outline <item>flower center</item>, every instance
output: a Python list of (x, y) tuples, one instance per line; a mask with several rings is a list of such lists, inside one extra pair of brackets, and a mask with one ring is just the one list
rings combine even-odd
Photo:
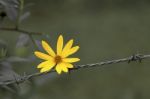
[(61, 56), (57, 56), (56, 55), (55, 60), (56, 63), (60, 63), (62, 60)]

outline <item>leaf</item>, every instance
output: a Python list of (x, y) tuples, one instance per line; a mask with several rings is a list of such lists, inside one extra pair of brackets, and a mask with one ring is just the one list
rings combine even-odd
[(21, 22), (30, 16), (30, 12), (25, 12), (20, 18), (20, 22)]
[(7, 54), (7, 46), (6, 42), (0, 39), (0, 58), (4, 58)]
[(9, 7), (5, 7), (5, 10), (7, 15), (10, 20), (15, 21), (17, 18), (18, 14), (17, 9), (11, 6), (7, 6)]
[(0, 82), (7, 82), (15, 79), (19, 79), (20, 78), (20, 74), (19, 76), (12, 68), (12, 65), (8, 62), (1, 62), (0, 65)]
[[(21, 78), (21, 76), (16, 73), (12, 68), (12, 65), (8, 62), (1, 62), (0, 65), (0, 83), (4, 83), (12, 81), (14, 81)], [(17, 92), (18, 86), (15, 84), (11, 84), (13, 85), (1, 86), (1, 87), (8, 91), (13, 93)]]
[(2, 0), (0, 0), (0, 4), (4, 6), (8, 5), (7, 4), (6, 1)]
[(18, 7), (19, 3), (18, 0), (1, 0), (0, 4), (4, 7), (3, 8), (5, 11), (9, 19), (15, 21), (17, 19), (18, 13)]
[(1, 49), (0, 50), (0, 58), (2, 58), (6, 56), (7, 54), (7, 50), (3, 48)]
[(4, 40), (0, 39), (0, 49), (3, 48), (7, 48), (7, 44)]
[(28, 45), (29, 43), (30, 38), (29, 37), (27, 34), (23, 34), (23, 33), (19, 35), (16, 46), (18, 48), (19, 47), (23, 47)]

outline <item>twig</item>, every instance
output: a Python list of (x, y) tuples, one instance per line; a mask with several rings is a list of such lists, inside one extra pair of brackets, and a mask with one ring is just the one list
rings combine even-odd
[[(72, 69), (70, 70), (72, 71), (84, 68), (90, 68), (98, 66), (101, 67), (104, 65), (113, 64), (125, 62), (130, 63), (132, 61), (136, 61), (141, 62), (141, 60), (150, 58), (150, 55), (149, 55), (135, 54), (137, 55), (133, 55), (129, 57), (118, 59), (107, 61), (96, 63), (91, 64), (79, 65), (74, 65), (76, 66)], [(19, 78), (20, 79), (15, 79), (11, 81), (5, 82), (0, 82), (0, 86), (4, 86), (12, 84), (16, 84), (17, 83), (18, 84), (23, 83), (23, 82), (31, 79), (38, 76), (45, 75), (49, 73), (55, 72), (55, 70), (50, 71), (45, 73), (36, 73), (28, 75), (25, 75)]]
[(23, 33), (30, 35), (42, 35), (44, 33), (34, 32), (28, 31), (21, 29), (14, 28), (10, 28), (0, 27), (0, 30), (5, 31), (11, 31), (12, 33), (12, 31), (16, 32)]
[(31, 34), (29, 36), (32, 42), (35, 47), (35, 49), (38, 49), (38, 47), (36, 43), (36, 42)]

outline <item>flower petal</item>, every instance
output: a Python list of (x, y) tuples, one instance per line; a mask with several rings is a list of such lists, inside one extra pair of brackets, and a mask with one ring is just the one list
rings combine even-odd
[(45, 51), (50, 55), (54, 57), (56, 54), (55, 53), (51, 47), (46, 41), (42, 41), (42, 45)]
[(65, 58), (64, 57), (63, 62), (70, 63), (76, 62), (81, 60), (78, 58)]
[(68, 56), (73, 54), (79, 50), (79, 46), (76, 46), (72, 48), (66, 53), (65, 53), (63, 57), (68, 57)]
[(65, 65), (64, 67), (63, 65), (62, 70), (67, 73), (68, 71), (68, 69)]
[(61, 65), (59, 64), (57, 64), (55, 70), (56, 68), (57, 73), (60, 74), (61, 74), (62, 70)]
[(50, 71), (51, 68), (48, 66), (43, 68), (40, 70), (41, 73)]
[(41, 52), (37, 51), (34, 52), (34, 53), (37, 57), (42, 59), (45, 60), (51, 60), (54, 59), (50, 56)]
[(60, 35), (57, 42), (57, 55), (60, 55), (62, 51), (63, 45), (63, 37), (64, 36)]
[(68, 41), (64, 48), (62, 52), (62, 56), (65, 56), (71, 48), (73, 44), (73, 39), (72, 39)]
[(51, 70), (52, 66), (53, 68), (56, 63), (53, 61), (47, 61), (40, 63), (37, 67), (37, 68), (41, 68), (50, 67)]
[(68, 63), (66, 63), (66, 67), (69, 68), (73, 68), (74, 66), (72, 64)]
[(58, 74), (61, 74), (62, 70), (63, 71), (67, 73), (68, 72), (67, 63), (60, 63), (56, 66), (56, 70)]

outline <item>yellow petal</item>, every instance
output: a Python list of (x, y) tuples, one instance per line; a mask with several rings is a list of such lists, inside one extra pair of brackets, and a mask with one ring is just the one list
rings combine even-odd
[(68, 69), (65, 65), (64, 67), (63, 65), (62, 70), (67, 73), (68, 71)]
[(68, 41), (64, 48), (62, 52), (62, 56), (65, 56), (66, 52), (67, 54), (68, 52), (71, 48), (73, 44), (73, 39), (72, 39)]
[(61, 65), (59, 64), (57, 64), (55, 70), (56, 68), (57, 73), (60, 74), (61, 74), (62, 70)]
[(41, 73), (50, 71), (50, 67), (47, 66), (47, 67), (42, 68), (40, 71)]
[(76, 46), (72, 48), (66, 53), (65, 53), (63, 57), (68, 57), (68, 56), (73, 54), (79, 50), (79, 46)]
[(46, 41), (42, 41), (42, 45), (45, 51), (50, 55), (54, 57), (55, 55), (55, 53), (51, 47)]
[(63, 71), (67, 73), (68, 71), (68, 69), (66, 63), (60, 63), (56, 66), (56, 70), (58, 74), (61, 74), (62, 70)]
[(53, 61), (46, 61), (41, 63), (36, 67), (39, 68), (50, 67), (50, 70), (53, 66), (54, 67), (55, 64), (57, 64)]
[(62, 51), (63, 45), (63, 37), (64, 36), (60, 35), (57, 42), (57, 55), (60, 55)]
[(45, 60), (51, 60), (54, 59), (50, 56), (41, 52), (37, 51), (34, 52), (34, 53), (37, 57), (42, 59)]
[(74, 66), (73, 65), (69, 63), (65, 63), (66, 67), (69, 68), (73, 68)]
[(65, 58), (64, 57), (63, 62), (70, 63), (76, 62), (81, 60), (78, 58)]

